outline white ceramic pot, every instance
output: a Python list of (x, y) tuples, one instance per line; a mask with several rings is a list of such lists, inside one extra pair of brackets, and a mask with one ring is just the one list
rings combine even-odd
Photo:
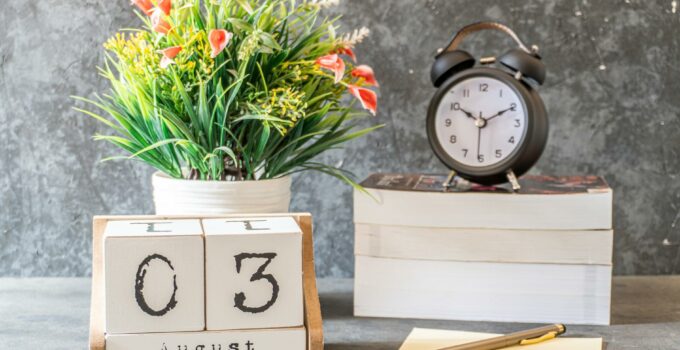
[(291, 196), (291, 176), (268, 180), (250, 181), (211, 181), (176, 179), (172, 178), (161, 172), (157, 172), (152, 175), (153, 197), (157, 215), (215, 215), (239, 213), (288, 213)]

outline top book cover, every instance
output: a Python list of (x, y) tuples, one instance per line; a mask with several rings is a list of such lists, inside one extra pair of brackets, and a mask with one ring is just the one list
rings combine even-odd
[[(463, 179), (457, 178), (448, 186), (443, 186), (447, 180), (447, 175), (437, 174), (416, 174), (376, 173), (371, 175), (360, 184), (366, 188), (402, 191), (445, 192), (454, 192), (513, 193), (509, 183), (495, 186), (483, 186), (471, 183)], [(612, 191), (604, 178), (597, 176), (538, 176), (528, 175), (518, 179), (522, 189), (515, 193), (522, 194), (537, 194), (541, 195), (560, 194), (570, 194), (599, 193)]]
[(520, 179), (521, 188), (520, 192), (512, 192), (508, 184), (492, 187), (476, 185), (461, 179), (456, 179), (451, 186), (445, 186), (448, 176), (425, 174), (397, 174), (377, 173), (370, 176), (360, 184), (369, 192), (370, 196), (355, 190), (354, 201), (354, 223), (367, 224), (424, 227), (456, 228), (594, 230), (600, 229), (607, 230), (612, 229), (613, 192), (604, 179), (597, 176), (575, 176), (561, 177), (539, 176), (525, 176)]

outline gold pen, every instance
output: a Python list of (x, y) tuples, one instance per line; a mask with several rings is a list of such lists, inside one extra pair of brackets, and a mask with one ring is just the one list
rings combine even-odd
[(437, 350), (494, 350), (519, 345), (530, 345), (552, 339), (566, 332), (566, 327), (562, 324), (554, 324), (533, 329), (513, 333), (505, 335), (454, 346), (442, 348)]

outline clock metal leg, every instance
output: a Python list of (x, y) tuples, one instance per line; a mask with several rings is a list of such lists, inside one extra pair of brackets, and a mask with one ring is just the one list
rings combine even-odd
[(507, 171), (507, 178), (510, 183), (512, 187), (512, 190), (515, 192), (519, 191), (521, 188), (521, 187), (516, 176), (512, 170), (511, 169)]
[(442, 185), (444, 187), (445, 191), (449, 189), (448, 188), (455, 186), (455, 177), (457, 173), (453, 170), (452, 170), (447, 177), (447, 178)]
[(517, 71), (515, 75), (514, 74), (515, 79), (519, 81), (520, 80), (521, 80), (523, 76), (521, 72), (519, 71)]

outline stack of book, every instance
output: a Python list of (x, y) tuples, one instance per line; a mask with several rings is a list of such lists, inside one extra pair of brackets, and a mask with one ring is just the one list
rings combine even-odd
[(603, 178), (594, 176), (568, 177), (526, 176), (520, 179), (521, 190), (514, 194), (508, 186), (492, 187), (477, 187), (460, 180), (453, 186), (444, 186), (447, 176), (411, 174), (373, 174), (361, 184), (370, 193), (354, 192), (355, 254), (355, 287), (354, 312), (356, 316), (447, 319), (519, 322), (558, 322), (572, 324), (609, 324), (613, 243), (612, 216), (613, 193)]

